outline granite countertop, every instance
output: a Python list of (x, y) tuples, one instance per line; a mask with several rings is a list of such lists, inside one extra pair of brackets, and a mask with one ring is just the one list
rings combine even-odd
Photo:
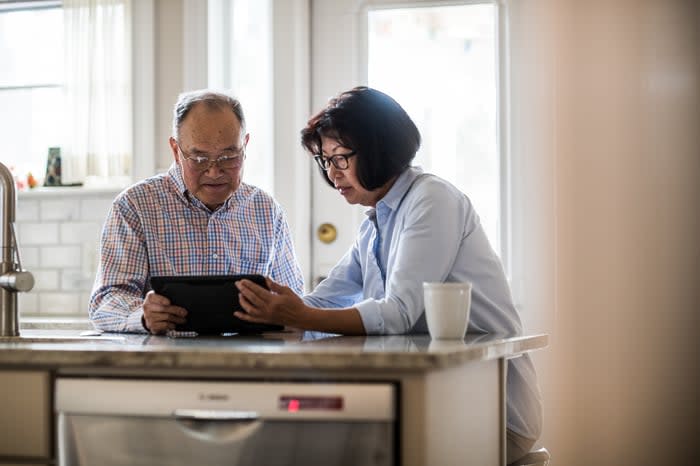
[(97, 336), (81, 330), (51, 329), (21, 329), (21, 337), (0, 337), (0, 367), (92, 367), (182, 369), (257, 369), (324, 370), (345, 369), (422, 371), (454, 366), (470, 361), (489, 360), (546, 347), (548, 340), (547, 335), (509, 337), (496, 335), (467, 335), (464, 340), (431, 340), (428, 335), (350, 337), (307, 332), (278, 332), (252, 336), (235, 335), (222, 337), (173, 338), (169, 337), (133, 334), (104, 334)]
[(20, 317), (20, 328), (22, 331), (26, 329), (49, 329), (53, 330), (58, 329), (65, 330), (87, 330), (95, 328), (87, 317), (46, 317), (32, 316), (30, 317)]

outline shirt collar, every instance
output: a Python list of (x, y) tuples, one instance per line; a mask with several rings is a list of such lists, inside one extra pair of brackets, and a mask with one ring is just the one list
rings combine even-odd
[(168, 170), (168, 174), (174, 183), (176, 187), (178, 192), (186, 198), (185, 194), (187, 191), (186, 185), (185, 185), (181, 167), (177, 162), (173, 162)]
[[(190, 194), (184, 182), (181, 166), (174, 161), (167, 172), (175, 186), (178, 195), (188, 204), (210, 211), (201, 201), (194, 196)], [(225, 210), (245, 200), (251, 193), (253, 189), (251, 186), (244, 183), (241, 183), (237, 190), (232, 194), (218, 210)]]
[[(394, 211), (399, 206), (401, 201), (413, 182), (424, 171), (419, 167), (409, 167), (400, 174), (385, 196), (377, 202), (377, 207), (384, 211), (384, 207)], [(376, 209), (372, 208), (365, 212), (369, 218), (376, 218)]]

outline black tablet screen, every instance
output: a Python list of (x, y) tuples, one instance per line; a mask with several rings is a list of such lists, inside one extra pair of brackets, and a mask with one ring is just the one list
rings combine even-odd
[(266, 281), (262, 275), (218, 275), (216, 276), (157, 276), (151, 277), (151, 287), (158, 294), (165, 296), (175, 305), (185, 308), (188, 312), (186, 324), (177, 325), (176, 330), (181, 331), (194, 331), (200, 334), (242, 333), (256, 333), (267, 331), (281, 330), (283, 326), (251, 323), (239, 319), (232, 314), (236, 311), (243, 311), (238, 300), (239, 294), (234, 282), (243, 279), (248, 279), (267, 289)]

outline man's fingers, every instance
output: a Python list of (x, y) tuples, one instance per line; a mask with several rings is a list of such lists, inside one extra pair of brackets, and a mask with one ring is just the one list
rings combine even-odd
[(151, 304), (156, 304), (164, 306), (167, 306), (171, 304), (169, 299), (167, 297), (158, 294), (151, 290), (146, 295), (145, 299), (146, 303)]
[[(183, 308), (178, 306), (155, 304), (152, 302), (144, 303), (144, 317), (147, 326), (152, 333), (158, 334), (163, 333), (168, 330), (173, 330), (177, 324), (182, 324), (186, 322), (187, 311)], [(151, 297), (148, 301), (151, 301), (155, 298)]]
[(187, 321), (185, 317), (177, 316), (179, 315), (168, 314), (166, 318), (163, 320), (176, 324), (183, 324)]
[(188, 313), (186, 309), (178, 306), (169, 306), (169, 312), (173, 314), (182, 317), (186, 317)]
[(187, 315), (187, 310), (181, 307), (177, 306), (164, 305), (149, 303), (144, 303), (144, 312), (149, 314), (156, 313), (164, 313), (184, 317)]
[(161, 334), (166, 332), (169, 330), (174, 330), (175, 328), (175, 324), (168, 322), (160, 322), (152, 325), (150, 328), (151, 333), (156, 334)]
[(174, 314), (165, 314), (160, 313), (153, 315), (151, 320), (147, 320), (148, 327), (152, 333), (158, 334), (163, 333), (168, 330), (174, 330), (177, 324), (181, 324), (185, 322), (185, 318), (173, 315)]
[(166, 320), (176, 323), (180, 324), (185, 323), (186, 319), (187, 311), (183, 308), (174, 306), (170, 306), (164, 313), (166, 316)]

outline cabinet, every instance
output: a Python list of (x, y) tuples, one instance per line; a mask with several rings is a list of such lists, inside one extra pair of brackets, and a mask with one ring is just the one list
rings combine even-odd
[(23, 464), (47, 464), (52, 461), (51, 442), (52, 431), (51, 426), (51, 378), (48, 371), (28, 371), (0, 370), (0, 465)]

